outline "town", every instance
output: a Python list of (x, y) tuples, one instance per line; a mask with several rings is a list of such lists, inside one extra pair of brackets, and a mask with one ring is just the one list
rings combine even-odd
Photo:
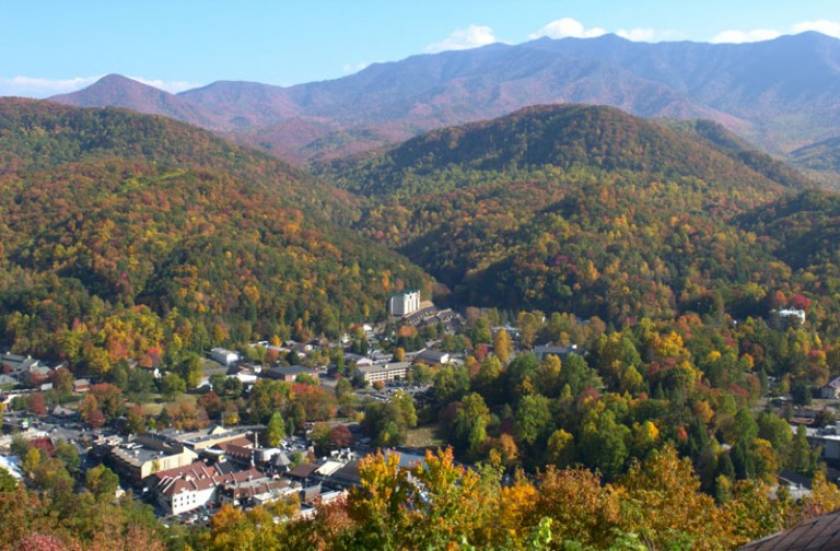
[[(445, 367), (462, 367), (468, 356), (462, 339), (477, 328), (488, 333), (482, 356), (491, 352), (506, 357), (528, 351), (541, 361), (550, 356), (586, 355), (574, 342), (538, 344), (522, 337), (520, 328), (510, 324), (490, 327), (476, 308), (463, 314), (422, 300), (419, 290), (393, 295), (388, 302), (388, 320), (360, 324), (334, 342), (323, 338), (302, 342), (254, 342), (240, 350), (213, 348), (202, 358), (192, 360), (182, 376), (132, 364), (122, 384), (72, 377), (66, 367), (7, 352), (0, 357), (4, 435), (0, 436), (0, 468), (23, 482), (37, 457), (69, 456), (81, 484), (92, 469), (108, 469), (115, 498), (129, 494), (150, 505), (165, 522), (205, 525), (223, 503), (246, 509), (290, 498), (298, 502), (297, 517), (313, 516), (319, 506), (341, 498), (359, 482), (358, 461), (374, 451), (398, 455), (401, 468), (423, 464), (425, 451), (446, 443), (429, 436), (434, 419), (425, 419), (426, 428), (417, 427), (417, 414), (432, 397), (434, 372)], [(772, 396), (763, 403), (806, 431), (808, 442), (820, 452), (833, 479), (840, 475), (840, 424), (833, 421), (840, 394), (840, 377), (806, 397)], [(811, 481), (797, 473), (781, 470), (778, 481), (797, 497), (807, 496)], [(787, 309), (773, 313), (778, 327), (804, 323), (804, 311)], [(286, 402), (292, 389), (299, 400), (290, 408)], [(280, 410), (297, 412), (285, 419)]]
[[(299, 500), (301, 517), (314, 514), (316, 505), (333, 501), (358, 482), (357, 460), (379, 448), (349, 404), (363, 410), (366, 403), (387, 403), (401, 397), (420, 405), (430, 388), (428, 370), (445, 365), (463, 365), (464, 351), (448, 342), (464, 327), (465, 317), (451, 310), (439, 310), (429, 301), (421, 301), (419, 290), (392, 296), (388, 303), (389, 319), (376, 324), (361, 324), (335, 342), (317, 338), (309, 342), (256, 342), (239, 351), (213, 347), (185, 379), (132, 365), (123, 389), (141, 402), (124, 412), (118, 403), (122, 389), (113, 383), (72, 377), (66, 366), (8, 352), (0, 355), (0, 395), (3, 418), (3, 434), (0, 438), (0, 467), (19, 480), (25, 479), (27, 456), (55, 456), (58, 449), (68, 450), (83, 472), (103, 465), (119, 478), (113, 489), (116, 498), (129, 492), (154, 507), (158, 515), (184, 523), (205, 522), (225, 502), (245, 509), (292, 496)], [(290, 388), (284, 385), (298, 385), (300, 394), (313, 394), (298, 419), (282, 419), (276, 412), (265, 425), (242, 422), (236, 412), (223, 411), (217, 422), (191, 417), (179, 410), (166, 428), (155, 424), (169, 409), (194, 409), (197, 402), (210, 412), (222, 396), (242, 401)], [(401, 464), (408, 467), (423, 461), (424, 448), (383, 446), (384, 454), (399, 454)], [(136, 423), (144, 408), (159, 411), (158, 419)]]

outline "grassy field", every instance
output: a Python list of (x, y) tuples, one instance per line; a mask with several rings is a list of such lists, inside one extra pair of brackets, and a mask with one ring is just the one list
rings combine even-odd
[(405, 446), (418, 448), (443, 446), (447, 443), (442, 439), (438, 433), (438, 426), (431, 424), (417, 427), (408, 431)]

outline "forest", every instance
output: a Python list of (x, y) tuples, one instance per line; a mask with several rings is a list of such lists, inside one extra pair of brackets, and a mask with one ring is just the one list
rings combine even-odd
[(403, 257), (343, 231), (329, 220), (354, 217), (354, 199), (270, 157), (231, 145), (209, 133), (159, 117), (142, 116), (115, 109), (96, 110), (74, 109), (25, 100), (0, 100), (0, 150), (4, 156), (0, 180), (0, 315), (10, 349), (68, 361), (80, 371), (103, 376), (117, 363), (126, 361), (153, 368), (185, 351), (201, 352), (214, 345), (268, 338), (325, 334), (336, 337), (351, 322), (382, 317), (387, 295), (406, 286), (421, 287), (430, 279)]
[[(82, 475), (69, 449), (47, 458), (36, 449), (20, 448), (28, 488), (0, 478), (0, 514), (16, 520), (0, 527), (0, 540), (10, 548), (57, 548), (242, 549), (729, 549), (840, 506), (840, 490), (826, 478), (819, 451), (811, 449), (803, 429), (791, 429), (792, 407), (809, 403), (814, 390), (840, 374), (840, 199), (710, 123), (673, 124), (639, 120), (614, 109), (576, 106), (530, 108), (500, 119), (432, 132), (383, 152), (332, 162), (306, 173), (177, 122), (115, 110), (75, 109), (22, 100), (1, 100), (0, 113), (0, 323), (9, 348), (68, 362), (52, 392), (14, 405), (36, 412), (60, 402), (72, 376), (92, 376), (95, 383), (78, 407), (89, 427), (120, 423), (124, 432), (250, 422), (266, 424), (269, 439), (308, 431), (320, 452), (342, 446), (349, 434), (324, 423), (337, 415), (357, 421), (376, 446), (401, 446), (410, 428), (432, 424), (444, 443), (408, 474), (389, 456), (374, 454), (360, 463), (361, 485), (311, 519), (295, 520), (295, 501), (242, 511), (226, 506), (203, 528), (161, 527), (148, 509), (128, 499), (111, 500), (112, 475), (102, 470)], [(221, 379), (193, 403), (176, 399), (197, 376), (200, 353), (215, 345), (338, 336), (348, 330), (354, 353), (368, 346), (357, 322), (385, 319), (386, 297), (409, 287), (465, 312), (466, 324), (457, 334), (444, 334), (435, 326), (386, 325), (395, 337), (386, 350), (396, 358), (438, 339), (442, 349), (465, 354), (463, 365), (413, 367), (410, 379), (431, 387), (422, 405), (400, 392), (386, 402), (359, 403), (352, 390), (359, 379), (337, 346), (322, 357), (339, 379), (333, 391), (305, 378), (292, 383), (260, 380), (250, 391)], [(800, 501), (773, 486), (782, 470), (813, 480), (811, 496)], [(149, 372), (158, 366), (165, 372), (159, 390), (174, 399), (153, 416), (138, 406), (155, 385)], [(579, 346), (573, 353), (539, 355), (536, 346)], [(270, 365), (276, 358), (255, 347), (248, 361)], [(805, 323), (782, 320), (779, 309), (802, 310)], [(767, 396), (793, 397), (784, 408), (765, 408)]]

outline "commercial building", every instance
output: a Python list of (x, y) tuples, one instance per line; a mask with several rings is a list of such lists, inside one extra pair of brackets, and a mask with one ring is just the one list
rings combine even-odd
[(413, 291), (392, 296), (389, 300), (389, 315), (401, 317), (410, 315), (421, 309), (421, 297), (419, 291)]
[(388, 382), (405, 379), (411, 366), (411, 362), (394, 362), (383, 365), (363, 366), (358, 369), (363, 375), (365, 380), (369, 385), (377, 382)]
[(178, 468), (192, 464), (198, 457), (196, 452), (182, 444), (158, 435), (138, 435), (133, 441), (112, 447), (109, 455), (114, 469), (132, 483), (138, 484), (148, 477), (158, 472)]

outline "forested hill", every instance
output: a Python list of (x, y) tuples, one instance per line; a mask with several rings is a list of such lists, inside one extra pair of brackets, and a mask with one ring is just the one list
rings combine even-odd
[(160, 116), (140, 116), (126, 110), (114, 108), (98, 109), (73, 108), (51, 103), (15, 98), (1, 98), (0, 103), (0, 173), (39, 169), (48, 170), (63, 163), (112, 158), (145, 160), (162, 167), (187, 166), (226, 171), (253, 186), (266, 186), (282, 195), (283, 199), (318, 216), (348, 209), (354, 205), (352, 197), (277, 159), (256, 151), (234, 145), (207, 131)]
[(42, 102), (3, 99), (0, 103), (0, 147), (3, 170), (0, 174), (0, 325), (14, 350), (62, 357), (98, 373), (125, 359), (157, 364), (162, 350), (176, 357), (179, 351), (261, 337), (338, 333), (345, 323), (382, 315), (388, 294), (403, 285), (418, 286), (427, 281), (423, 273), (402, 257), (328, 223), (328, 216), (352, 216), (352, 198), (267, 156), (227, 144), (207, 132), (165, 119), (121, 111), (69, 108)]
[(582, 317), (596, 316), (618, 325), (643, 317), (670, 319), (686, 312), (740, 317), (769, 314), (771, 293), (805, 294), (822, 305), (818, 317), (827, 321), (838, 308), (830, 281), (811, 271), (812, 263), (795, 261), (790, 253), (797, 248), (802, 255), (812, 247), (795, 235), (753, 221), (768, 206), (798, 193), (807, 198), (811, 184), (793, 169), (755, 150), (713, 123), (659, 123), (643, 120), (607, 107), (547, 106), (526, 109), (496, 120), (431, 132), (376, 156), (331, 164), (327, 170), (342, 187), (368, 195), (371, 201), (358, 225), (361, 232), (402, 252), (451, 289), (456, 303), (572, 312)]
[[(805, 187), (805, 178), (766, 155), (750, 150), (736, 137), (714, 123), (671, 125), (638, 118), (611, 107), (574, 105), (547, 105), (526, 108), (501, 118), (433, 131), (412, 139), (382, 154), (359, 160), (336, 161), (326, 170), (333, 173), (340, 186), (369, 195), (434, 192), (432, 181), (448, 177), (457, 181), (463, 175), (472, 171), (495, 172), (551, 166), (566, 170), (578, 167), (607, 171), (628, 171), (662, 175), (666, 177), (690, 176), (717, 183), (773, 187)], [(417, 188), (418, 179), (426, 179), (427, 186)], [(464, 178), (463, 186), (469, 184), (469, 178)]]

